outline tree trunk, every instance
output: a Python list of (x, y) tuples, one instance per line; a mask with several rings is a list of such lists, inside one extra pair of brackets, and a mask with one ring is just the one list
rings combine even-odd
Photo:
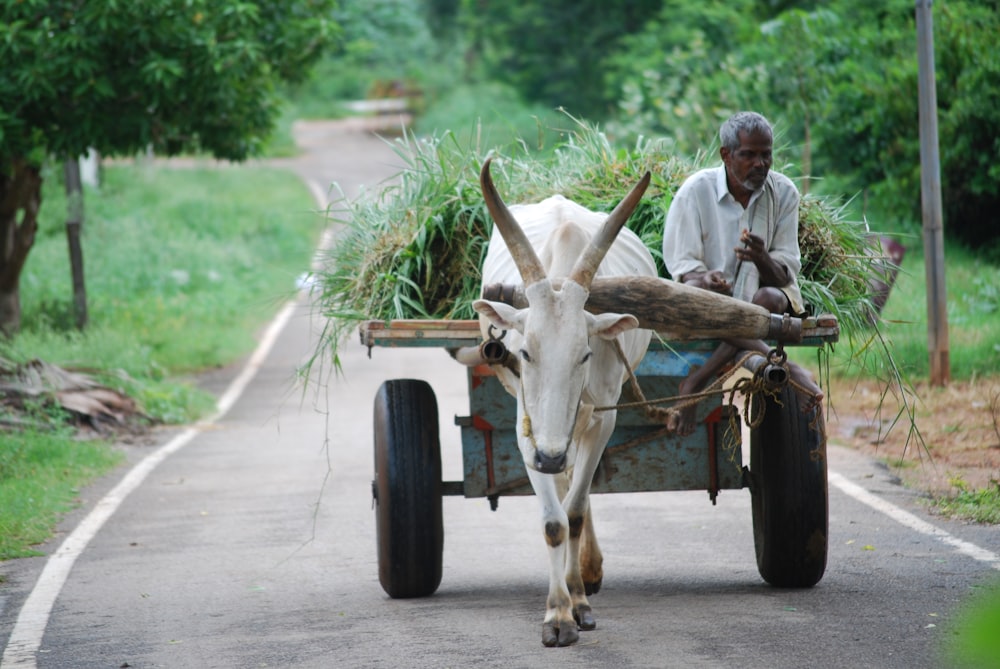
[(66, 228), (71, 270), (75, 322), (77, 329), (82, 330), (86, 327), (88, 321), (86, 292), (84, 278), (84, 259), (80, 240), (83, 226), (83, 194), (79, 161), (74, 157), (67, 160), (64, 167), (68, 214)]
[(803, 178), (801, 181), (801, 191), (802, 195), (808, 194), (812, 177), (811, 136), (811, 125), (808, 112), (804, 114), (804, 138), (802, 156), (802, 164)]
[(26, 260), (35, 240), (41, 199), (41, 188), (42, 180), (39, 168), (21, 159), (15, 159), (9, 165), (9, 171), (0, 173), (0, 335), (11, 337), (21, 328), (21, 310), (19, 296), (19, 280)]

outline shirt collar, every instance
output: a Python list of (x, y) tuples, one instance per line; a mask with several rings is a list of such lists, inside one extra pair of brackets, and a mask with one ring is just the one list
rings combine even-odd
[[(722, 202), (726, 196), (732, 197), (728, 188), (726, 167), (723, 165), (718, 168), (716, 179), (717, 202)], [(748, 203), (748, 208), (762, 193), (764, 189), (763, 186), (753, 192)]]

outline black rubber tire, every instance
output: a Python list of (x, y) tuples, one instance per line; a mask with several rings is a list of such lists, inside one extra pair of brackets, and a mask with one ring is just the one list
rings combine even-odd
[(408, 598), (429, 596), (435, 592), (441, 582), (444, 538), (442, 507), (442, 474), (436, 397), (430, 385), (420, 380), (400, 379), (385, 381), (377, 392), (374, 405), (374, 430), (375, 476), (373, 484), (376, 512), (376, 525), (379, 579), (384, 590), (391, 598)]
[(750, 482), (755, 549), (758, 570), (763, 579), (773, 586), (795, 588), (811, 587), (820, 581), (825, 571), (828, 551), (828, 490), (825, 433), (822, 413), (814, 409), (806, 414), (801, 411), (800, 395), (787, 385), (779, 395), (780, 405), (772, 398), (759, 394), (754, 402), (765, 401), (765, 413), (760, 425), (750, 431)]

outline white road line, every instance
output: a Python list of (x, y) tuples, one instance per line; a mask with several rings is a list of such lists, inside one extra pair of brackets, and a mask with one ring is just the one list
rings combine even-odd
[(258, 346), (239, 375), (234, 379), (217, 402), (216, 411), (213, 415), (189, 428), (142, 460), (107, 494), (102, 498), (48, 560), (35, 586), (22, 607), (0, 662), (3, 669), (36, 669), (36, 657), (54, 604), (76, 560), (105, 523), (126, 499), (162, 461), (182, 448), (207, 427), (221, 419), (232, 407), (252, 380), (292, 315), (298, 303), (296, 299), (287, 303), (271, 323)]
[(899, 523), (915, 531), (938, 540), (959, 552), (978, 561), (986, 563), (994, 569), (1000, 570), (1000, 555), (958, 538), (928, 522), (923, 520), (868, 491), (831, 470), (828, 474), (828, 481), (854, 499), (884, 514)]
[[(124, 501), (162, 461), (182, 448), (207, 427), (221, 419), (232, 407), (252, 380), (290, 319), (299, 301), (297, 297), (288, 302), (269, 325), (256, 349), (240, 373), (231, 383), (217, 402), (215, 413), (182, 433), (138, 463), (113, 489), (102, 498), (48, 560), (34, 587), (22, 607), (1, 658), (0, 665), (3, 669), (37, 669), (36, 658), (54, 604), (75, 562), (93, 538)], [(326, 207), (326, 197), (314, 180), (306, 179), (307, 186), (320, 207)], [(328, 247), (333, 237), (327, 230), (320, 243), (320, 250)]]

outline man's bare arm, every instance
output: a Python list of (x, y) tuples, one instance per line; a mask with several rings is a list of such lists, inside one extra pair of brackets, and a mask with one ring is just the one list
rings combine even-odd
[(744, 246), (735, 248), (736, 255), (739, 260), (753, 262), (759, 273), (761, 286), (783, 287), (789, 284), (791, 278), (786, 267), (773, 259), (766, 248), (763, 238), (744, 230), (741, 236), (741, 240)]

